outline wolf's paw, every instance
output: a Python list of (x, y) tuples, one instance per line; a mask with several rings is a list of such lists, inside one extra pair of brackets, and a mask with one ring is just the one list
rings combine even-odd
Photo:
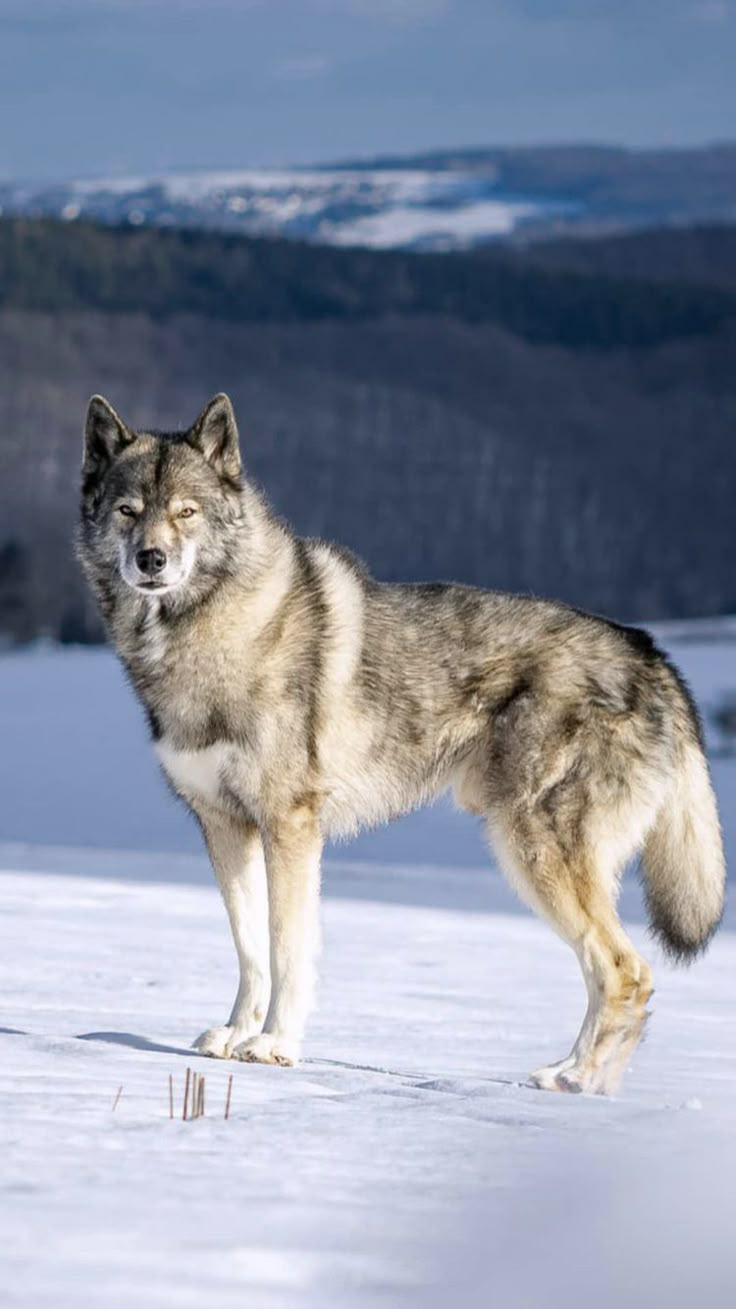
[(193, 1043), (192, 1048), (200, 1054), (215, 1058), (227, 1059), (231, 1057), (234, 1048), (242, 1039), (243, 1033), (234, 1027), (225, 1025), (210, 1028), (203, 1032)]
[(235, 1046), (231, 1053), (233, 1058), (246, 1062), (254, 1062), (292, 1066), (298, 1062), (300, 1051), (299, 1043), (267, 1033), (263, 1033)]
[(585, 1084), (585, 1080), (575, 1068), (572, 1060), (564, 1060), (559, 1063), (542, 1068), (530, 1075), (530, 1084), (540, 1090), (573, 1093), (580, 1093), (591, 1088)]

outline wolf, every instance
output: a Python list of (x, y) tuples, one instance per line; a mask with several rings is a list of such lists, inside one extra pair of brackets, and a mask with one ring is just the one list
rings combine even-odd
[(573, 947), (589, 997), (581, 1030), (568, 1056), (531, 1074), (534, 1086), (555, 1091), (609, 1093), (616, 1089), (644, 1029), (653, 976), (620, 925), (615, 905), (621, 869), (640, 851), (651, 925), (668, 955), (687, 962), (705, 949), (722, 915), (725, 875), (722, 840), (697, 711), (682, 677), (646, 633), (554, 602), (451, 584), (385, 584), (373, 579), (359, 561), (339, 546), (293, 534), (243, 472), (235, 416), (228, 397), (220, 393), (184, 431), (133, 430), (100, 395), (91, 398), (86, 419), (78, 551), (112, 642), (146, 711), (154, 749), (170, 785), (199, 821), (228, 913), (239, 964), (239, 984), (230, 1017), (197, 1037), (195, 1049), (214, 1057), (290, 1065), (297, 1063), (314, 992), (322, 842), (398, 816), (451, 788), (459, 806), (482, 819), (499, 862), (519, 896)]

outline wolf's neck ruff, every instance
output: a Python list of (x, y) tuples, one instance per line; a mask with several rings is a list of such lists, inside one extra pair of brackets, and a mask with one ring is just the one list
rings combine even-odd
[(198, 1047), (209, 1054), (282, 1063), (297, 1059), (313, 987), (321, 842), (408, 811), (450, 785), (460, 805), (481, 818), (515, 889), (576, 949), (591, 1000), (579, 1037), (567, 1059), (536, 1074), (536, 1084), (553, 1090), (613, 1090), (643, 1030), (652, 975), (625, 935), (614, 910), (618, 880), (626, 861), (643, 849), (653, 927), (672, 954), (688, 958), (704, 948), (720, 917), (725, 870), (718, 819), (694, 709), (682, 680), (644, 635), (556, 604), (451, 585), (382, 585), (340, 548), (293, 535), (242, 476), (234, 416), (227, 397), (218, 396), (186, 433), (135, 433), (97, 396), (88, 415), (79, 551), (112, 638), (147, 711), (158, 757), (173, 788), (200, 821), (230, 917), (240, 968), (240, 982), (230, 1021), (203, 1034)]

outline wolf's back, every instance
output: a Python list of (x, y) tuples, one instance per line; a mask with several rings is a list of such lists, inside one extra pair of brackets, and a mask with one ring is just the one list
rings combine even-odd
[(722, 917), (725, 891), (725, 857), (716, 801), (694, 709), (685, 686), (675, 672), (681, 713), (677, 715), (676, 740), (676, 768), (665, 801), (646, 840), (642, 856), (647, 904), (652, 928), (668, 955), (679, 962), (689, 962), (706, 948)]

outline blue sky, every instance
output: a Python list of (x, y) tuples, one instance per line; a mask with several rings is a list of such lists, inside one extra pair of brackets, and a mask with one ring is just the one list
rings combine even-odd
[(0, 0), (0, 177), (47, 177), (175, 168), (301, 163), (445, 146), (586, 140), (640, 144), (686, 144), (736, 138), (736, 0), (121, 0)]

